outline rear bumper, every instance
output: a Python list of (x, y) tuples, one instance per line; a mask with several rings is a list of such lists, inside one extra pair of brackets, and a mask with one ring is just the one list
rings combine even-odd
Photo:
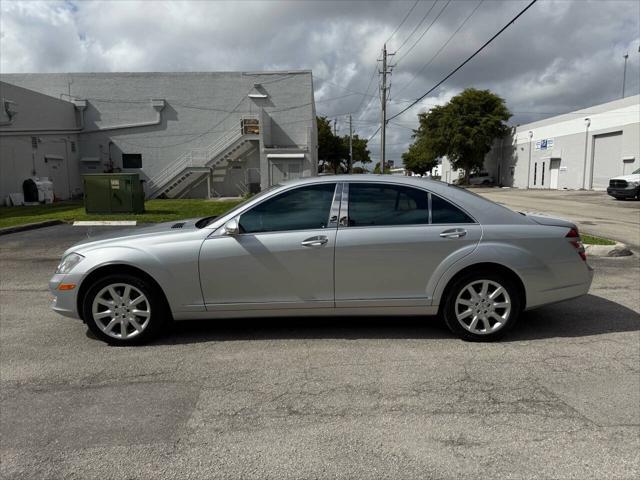
[(556, 286), (536, 292), (530, 296), (527, 300), (526, 310), (535, 308), (550, 304), (568, 300), (585, 295), (588, 293), (592, 283), (594, 272), (593, 268), (584, 261), (585, 267), (584, 274), (579, 276), (581, 281), (567, 285)]
[(607, 187), (607, 193), (611, 196), (617, 198), (635, 198), (640, 190), (640, 187), (619, 188), (615, 187)]

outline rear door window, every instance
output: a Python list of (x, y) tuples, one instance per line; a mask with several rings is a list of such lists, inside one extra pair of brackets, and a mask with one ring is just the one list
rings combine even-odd
[(432, 194), (431, 206), (432, 210), (432, 224), (451, 224), (472, 223), (476, 223), (467, 214), (449, 202), (437, 196)]
[(349, 204), (348, 208), (349, 220), (349, 225), (357, 227), (368, 226), (406, 225), (423, 224), (429, 224), (428, 193), (419, 189), (398, 185), (372, 183), (372, 184), (349, 183)]

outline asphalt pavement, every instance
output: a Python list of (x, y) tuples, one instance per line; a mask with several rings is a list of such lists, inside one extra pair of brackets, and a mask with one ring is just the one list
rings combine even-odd
[(465, 343), (457, 339), (435, 318), (320, 319), (316, 318), (181, 322), (168, 335), (145, 347), (112, 348), (93, 338), (81, 322), (52, 314), (46, 284), (65, 248), (85, 235), (86, 229), (64, 225), (0, 237), (0, 474), (1, 478), (144, 479), (257, 478), (289, 479), (312, 478), (572, 478), (585, 479), (638, 478), (640, 465), (640, 268), (637, 257), (591, 259), (596, 276), (589, 296), (527, 312), (503, 342), (492, 344)]
[(561, 217), (575, 222), (582, 232), (616, 240), (626, 244), (636, 250), (640, 250), (640, 201), (634, 200), (617, 200), (603, 192), (597, 191), (551, 190), (532, 190), (501, 188), (479, 188), (471, 190), (477, 193), (517, 211), (530, 212), (540, 212)]

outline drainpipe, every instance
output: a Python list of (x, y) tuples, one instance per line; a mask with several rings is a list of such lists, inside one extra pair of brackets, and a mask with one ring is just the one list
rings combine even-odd
[(586, 128), (585, 133), (585, 144), (584, 153), (583, 172), (583, 176), (582, 189), (586, 191), (586, 175), (587, 161), (588, 139), (588, 134), (589, 128), (591, 121), (589, 117), (588, 117), (584, 119)]
[(529, 143), (528, 162), (527, 185), (527, 189), (529, 189), (530, 185), (530, 179), (531, 167), (530, 169), (531, 164), (532, 148), (532, 139), (534, 134), (532, 130), (528, 132), (529, 139)]

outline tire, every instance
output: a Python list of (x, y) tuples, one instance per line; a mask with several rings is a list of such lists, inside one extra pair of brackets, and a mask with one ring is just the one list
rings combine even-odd
[(141, 278), (128, 274), (113, 274), (97, 280), (89, 288), (82, 302), (84, 318), (88, 327), (95, 336), (111, 345), (125, 346), (141, 344), (147, 342), (161, 332), (169, 318), (167, 313), (169, 309), (163, 295), (156, 286)]
[[(445, 295), (442, 313), (445, 322), (449, 329), (462, 339), (468, 341), (489, 342), (499, 340), (517, 321), (522, 309), (522, 300), (520, 290), (511, 279), (506, 276), (486, 271), (479, 271), (466, 274), (455, 280)], [(470, 288), (477, 292), (474, 300)], [(482, 296), (486, 284), (486, 296)]]

